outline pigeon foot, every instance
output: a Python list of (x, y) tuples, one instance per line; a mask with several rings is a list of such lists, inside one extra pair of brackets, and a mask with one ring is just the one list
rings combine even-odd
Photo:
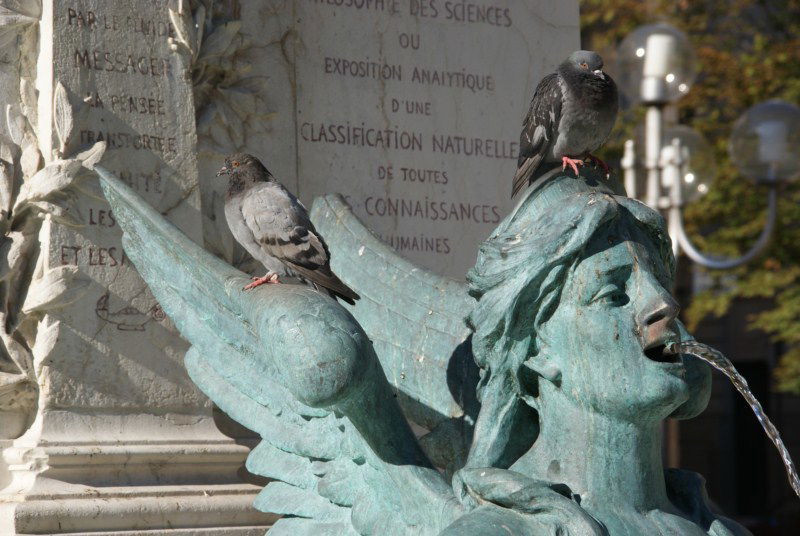
[(568, 165), (570, 166), (574, 172), (576, 176), (579, 176), (578, 166), (583, 166), (584, 164), (581, 159), (573, 159), (565, 155), (562, 159), (562, 171), (564, 171)]
[(605, 171), (606, 177), (610, 176), (612, 169), (609, 165), (599, 158), (589, 154), (588, 158), (595, 166), (599, 166)]
[(253, 277), (252, 282), (245, 286), (242, 290), (250, 290), (264, 284), (276, 284), (280, 283), (278, 274), (274, 272), (269, 272), (262, 277)]

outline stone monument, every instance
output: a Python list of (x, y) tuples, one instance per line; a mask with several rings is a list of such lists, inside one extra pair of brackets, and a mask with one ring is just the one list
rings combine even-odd
[[(665, 418), (691, 418), (706, 408), (711, 388), (709, 366), (690, 354), (667, 354), (666, 346), (692, 339), (677, 319), (678, 309), (669, 291), (674, 275), (674, 258), (662, 216), (595, 173), (577, 177), (554, 170), (537, 181), (481, 247), (467, 286), (415, 267), (380, 242), (353, 215), (341, 197), (319, 198), (311, 218), (329, 243), (334, 271), (363, 298), (347, 309), (328, 296), (302, 285), (278, 284), (243, 292), (249, 277), (194, 244), (112, 174), (98, 167), (103, 187), (124, 232), (123, 245), (166, 311), (193, 346), (185, 357), (190, 376), (223, 410), (264, 437), (248, 458), (249, 470), (274, 479), (255, 500), (259, 510), (288, 515), (274, 524), (270, 535), (360, 534), (469, 536), (560, 534), (591, 536), (631, 534), (748, 535), (744, 528), (712, 511), (699, 474), (662, 467), (660, 426)], [(431, 431), (417, 440), (406, 419)]]

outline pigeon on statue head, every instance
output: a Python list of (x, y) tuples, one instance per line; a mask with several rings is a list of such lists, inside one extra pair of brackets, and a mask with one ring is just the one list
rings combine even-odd
[(331, 271), (329, 251), (326, 244), (314, 227), (303, 204), (277, 180), (256, 157), (245, 153), (236, 153), (227, 157), (217, 176), (228, 175), (228, 187), (225, 200), (225, 213), (227, 222), (234, 237), (253, 257), (264, 265), (267, 270), (266, 276), (256, 278), (243, 289), (248, 290), (267, 283), (278, 283), (281, 275), (294, 276), (311, 284), (318, 289), (324, 288), (332, 295), (352, 304), (360, 297)]
[(618, 93), (615, 83), (603, 70), (603, 61), (596, 52), (580, 50), (573, 53), (552, 73), (544, 77), (537, 86), (525, 119), (520, 139), (520, 154), (512, 188), (512, 197), (540, 176), (549, 171), (557, 164), (562, 164), (562, 171), (569, 166), (577, 175), (584, 159), (588, 158), (601, 166), (608, 173), (610, 168), (601, 160), (592, 155), (607, 139), (615, 122), (618, 110)]

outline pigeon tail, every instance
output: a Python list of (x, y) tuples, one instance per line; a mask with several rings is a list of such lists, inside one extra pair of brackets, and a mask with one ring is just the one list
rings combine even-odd
[(317, 288), (321, 287), (325, 289), (334, 297), (339, 298), (351, 305), (355, 305), (355, 301), (361, 297), (343, 282), (329, 269), (323, 271), (323, 269), (311, 269), (292, 263), (288, 261), (284, 261), (286, 265), (304, 279), (310, 282)]
[(557, 164), (550, 162), (544, 163), (540, 165), (540, 159), (530, 158), (523, 164), (518, 169), (515, 175), (513, 185), (511, 198), (513, 199), (518, 193), (528, 186), (532, 184), (539, 178), (552, 170), (558, 168)]
[(360, 299), (360, 296), (354, 293), (353, 293), (355, 297), (352, 298), (338, 293), (330, 289), (326, 289), (328, 293), (331, 297), (340, 299), (350, 305), (354, 306), (356, 300)]
[(334, 275), (335, 280), (340, 284), (336, 289), (326, 288), (329, 294), (334, 298), (338, 298), (347, 303), (354, 306), (356, 301), (360, 299), (360, 297), (356, 292), (351, 289)]
[(541, 159), (542, 158), (528, 158), (517, 170), (514, 177), (511, 196), (512, 200), (525, 186), (531, 182), (530, 180)]

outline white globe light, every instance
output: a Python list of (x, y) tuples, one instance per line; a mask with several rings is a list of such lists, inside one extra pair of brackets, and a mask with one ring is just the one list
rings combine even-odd
[(623, 93), (633, 102), (656, 103), (675, 102), (688, 92), (696, 76), (695, 55), (687, 37), (684, 33), (669, 24), (660, 23), (639, 27), (624, 39), (618, 49), (618, 69), (615, 77)]
[(664, 143), (669, 144), (676, 138), (680, 140), (681, 147), (685, 149), (688, 159), (681, 172), (682, 199), (684, 203), (689, 203), (698, 199), (707, 193), (717, 171), (717, 166), (714, 153), (710, 145), (700, 133), (688, 127), (679, 125), (666, 128), (664, 132)]
[(800, 174), (800, 108), (788, 102), (776, 99), (759, 104), (748, 109), (735, 123), (729, 145), (730, 157), (741, 173), (748, 178), (757, 182), (784, 181), (789, 180)]

